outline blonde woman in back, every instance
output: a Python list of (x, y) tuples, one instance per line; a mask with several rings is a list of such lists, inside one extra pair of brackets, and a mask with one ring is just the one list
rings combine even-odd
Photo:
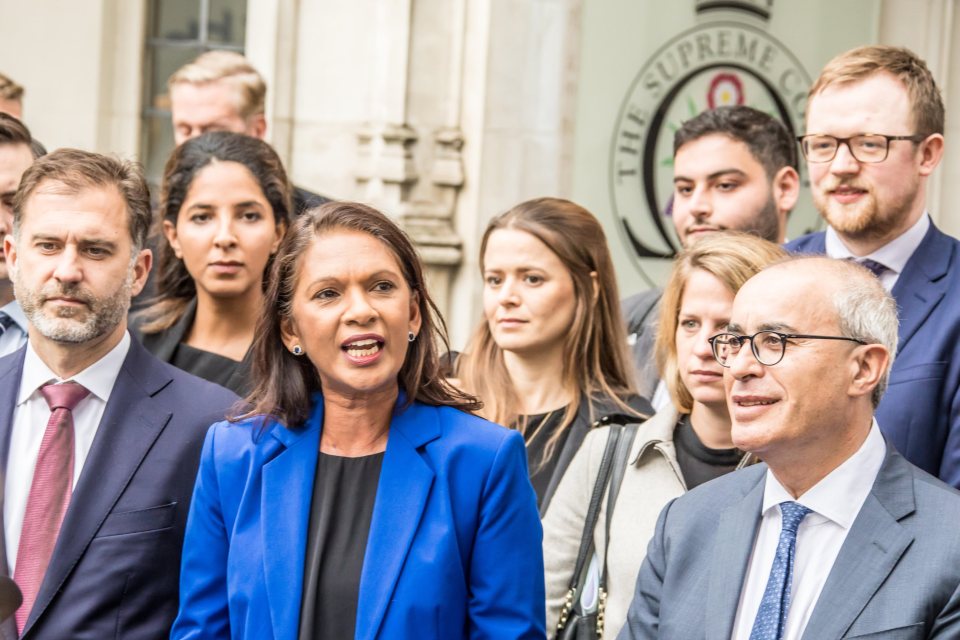
[[(625, 622), (639, 570), (659, 513), (668, 502), (696, 486), (748, 464), (749, 459), (734, 448), (730, 436), (731, 425), (722, 382), (722, 369), (714, 360), (708, 338), (725, 330), (736, 292), (751, 276), (787, 255), (779, 246), (751, 235), (731, 232), (704, 237), (677, 257), (662, 299), (656, 349), (657, 367), (670, 392), (672, 405), (641, 425), (632, 446), (611, 521), (609, 546), (607, 550), (607, 591), (603, 638), (614, 639)], [(566, 473), (543, 520), (548, 638), (556, 636), (585, 523), (588, 505), (608, 435), (608, 427), (590, 433)], [(593, 536), (597, 557), (603, 559), (607, 516), (605, 504), (601, 507)]]
[(601, 225), (590, 212), (569, 200), (541, 198), (519, 204), (490, 222), (481, 242), (480, 259), (483, 284), (484, 318), (455, 368), (460, 385), (484, 402), (483, 417), (521, 431), (526, 442), (530, 476), (543, 515), (564, 473), (591, 427), (606, 421), (637, 422), (653, 413), (648, 402), (633, 392), (632, 370), (612, 262)]

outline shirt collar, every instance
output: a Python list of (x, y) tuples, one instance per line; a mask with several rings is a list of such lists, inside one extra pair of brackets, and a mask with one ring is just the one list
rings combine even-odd
[(825, 252), (828, 257), (840, 259), (860, 259), (869, 258), (882, 264), (898, 276), (902, 272), (907, 262), (922, 242), (931, 224), (928, 212), (925, 211), (915, 224), (902, 234), (877, 250), (865, 256), (855, 256), (844, 244), (835, 230), (828, 226), (825, 235)]
[(795, 501), (846, 529), (850, 528), (871, 490), (886, 454), (886, 446), (875, 418), (867, 437), (856, 452), (809, 490), (796, 499), (782, 486), (771, 471), (767, 470), (762, 512), (765, 516), (769, 510), (784, 501)]
[(25, 355), (22, 378), (17, 403), (19, 405), (27, 401), (40, 387), (49, 382), (63, 382), (69, 380), (79, 383), (102, 401), (107, 402), (129, 349), (131, 340), (129, 332), (125, 332), (117, 345), (104, 356), (79, 373), (67, 379), (60, 379), (41, 359), (29, 341)]
[(28, 334), (28, 321), (19, 304), (15, 299), (7, 304), (0, 308), (0, 312), (7, 314), (21, 330), (24, 334)]

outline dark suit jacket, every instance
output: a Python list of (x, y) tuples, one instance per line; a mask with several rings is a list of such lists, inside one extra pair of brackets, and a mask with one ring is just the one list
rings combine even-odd
[[(956, 487), (960, 487), (960, 242), (932, 226), (900, 275), (892, 291), (900, 316), (899, 345), (891, 373), (889, 387), (876, 412), (877, 421), (888, 441), (912, 463)], [(825, 253), (824, 232), (818, 232), (788, 243), (787, 248), (798, 253)]]
[[(22, 637), (26, 640), (78, 638), (103, 639), (154, 639), (166, 637), (177, 610), (180, 549), (204, 434), (211, 423), (220, 419), (237, 398), (232, 392), (182, 372), (154, 358), (134, 339), (122, 366), (62, 524), (56, 547)], [(25, 348), (0, 360), (0, 477), (5, 477), (14, 407), (19, 390)], [(1, 640), (14, 640), (17, 636), (12, 617), (0, 626)], [(8, 566), (0, 525), (0, 574), (7, 574)], [(0, 491), (0, 515), (2, 519), (2, 495)]]
[(637, 392), (642, 396), (652, 400), (660, 379), (656, 363), (655, 346), (659, 317), (659, 305), (664, 289), (657, 287), (626, 298), (621, 303), (622, 312), (627, 325), (627, 331), (632, 341), (631, 349), (637, 381)]
[(294, 186), (292, 195), (293, 205), (292, 217), (298, 216), (307, 210), (332, 201), (330, 198), (299, 187)]
[[(888, 444), (886, 457), (868, 497), (848, 533), (807, 624), (802, 640), (864, 639), (868, 640), (960, 639), (960, 541), (955, 524), (960, 521), (960, 494), (907, 462)], [(761, 517), (767, 465), (761, 464), (714, 479), (668, 504), (661, 513), (640, 573), (627, 621), (617, 640), (694, 640), (728, 640), (731, 636), (742, 588)]]
[[(193, 298), (178, 321), (166, 330), (157, 333), (143, 334), (138, 325), (138, 320), (134, 320), (131, 330), (135, 337), (139, 339), (147, 350), (163, 362), (172, 363), (178, 346), (186, 339), (196, 316), (197, 300)], [(251, 384), (252, 346), (247, 352), (243, 361), (233, 364), (226, 371), (222, 366), (218, 372), (226, 376), (211, 380), (243, 397), (249, 392)], [(188, 373), (200, 376), (202, 372), (187, 370)], [(218, 359), (222, 364), (223, 360)]]

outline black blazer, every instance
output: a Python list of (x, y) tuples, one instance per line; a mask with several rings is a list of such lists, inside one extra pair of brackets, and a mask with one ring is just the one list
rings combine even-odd
[[(238, 398), (227, 390), (183, 372), (154, 358), (136, 340), (132, 340), (66, 513), (51, 560), (22, 636), (24, 640), (79, 638), (152, 639), (166, 637), (177, 611), (180, 558), (184, 529), (203, 440), (208, 427), (222, 417)], [(0, 360), (0, 478), (6, 476), (13, 414), (20, 384), (26, 347)], [(0, 640), (14, 640), (18, 637), (12, 616), (0, 626)], [(2, 530), (0, 526), (0, 574), (9, 573)], [(0, 491), (0, 525), (3, 496)]]
[[(132, 332), (149, 352), (164, 362), (171, 363), (177, 348), (186, 337), (194, 322), (197, 306), (197, 301), (195, 297), (190, 302), (179, 320), (168, 329), (157, 333), (143, 334), (137, 326), (132, 327)], [(228, 379), (222, 382), (223, 386), (241, 396), (245, 395), (250, 385), (250, 371), (252, 352), (252, 347), (246, 353), (243, 361), (235, 365)], [(200, 372), (187, 371), (195, 376)]]

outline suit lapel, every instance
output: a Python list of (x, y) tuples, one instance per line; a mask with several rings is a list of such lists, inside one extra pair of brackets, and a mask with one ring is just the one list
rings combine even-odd
[(129, 351), (115, 383), (63, 522), (52, 557), (29, 618), (24, 626), (24, 636), (48, 606), (82, 556), (87, 547), (171, 417), (169, 413), (152, 398), (173, 379), (136, 340), (131, 340)]
[(280, 441), (285, 447), (276, 457), (264, 466), (261, 500), (261, 528), (264, 569), (268, 603), (275, 638), (290, 637), (291, 631), (298, 629), (303, 589), (304, 563), (309, 522), (323, 416), (323, 399), (316, 394), (314, 412), (302, 429), (293, 430), (278, 424), (273, 429), (270, 435)]
[(413, 405), (393, 417), (381, 472), (361, 577), (355, 638), (366, 640), (376, 638), (421, 519), (434, 479), (434, 472), (423, 458), (420, 448), (441, 434), (436, 408), (419, 405)]
[(731, 506), (722, 513), (715, 536), (716, 544), (712, 556), (705, 610), (705, 619), (710, 621), (706, 634), (707, 640), (725, 640), (731, 638), (735, 616), (761, 516), (765, 482), (765, 473), (757, 473), (758, 481), (744, 496), (740, 502)]
[(900, 317), (899, 344), (898, 352), (902, 352), (905, 346), (944, 296), (948, 283), (945, 277), (953, 260), (953, 243), (931, 223), (926, 235), (905, 266), (894, 287), (892, 293), (897, 302)]
[(872, 489), (851, 528), (828, 577), (803, 636), (804, 640), (842, 636), (857, 618), (897, 564), (914, 537), (898, 521), (915, 511), (912, 477), (908, 463), (888, 445), (886, 458)]
[[(13, 419), (26, 350), (22, 349), (2, 360), (6, 366), (0, 373), (0, 575), (9, 576), (8, 563), (6, 554), (5, 525), (3, 518), (3, 512), (5, 489), (5, 482)], [(14, 618), (10, 617), (0, 625), (0, 640), (14, 640), (18, 637)]]

